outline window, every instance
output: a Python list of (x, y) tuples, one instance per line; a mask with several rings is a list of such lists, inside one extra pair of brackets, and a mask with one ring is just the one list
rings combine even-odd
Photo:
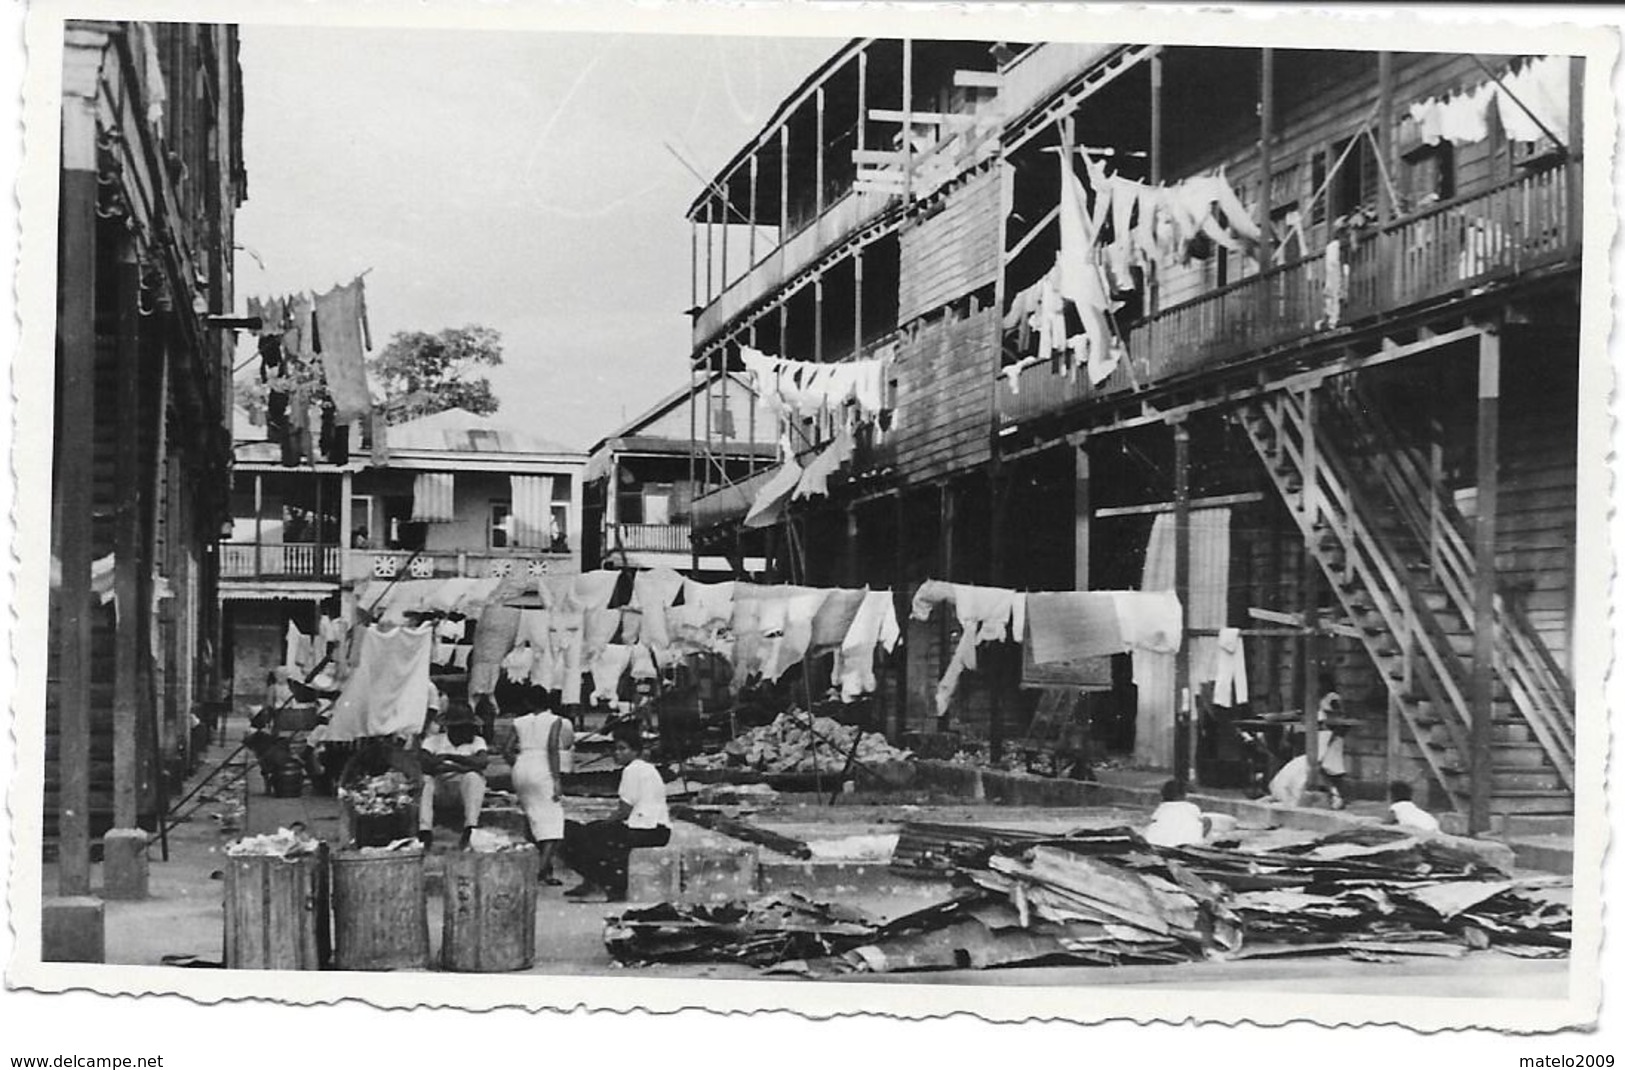
[(371, 548), (373, 536), (372, 496), (354, 495), (351, 499), (351, 519), (350, 544), (352, 548), (361, 549)]
[(730, 406), (718, 400), (713, 407), (711, 424), (713, 433), (717, 438), (725, 440), (736, 437), (736, 430), (733, 412)]
[(489, 546), (493, 549), (505, 549), (513, 546), (513, 521), (510, 502), (506, 500), (495, 500), (490, 503)]
[(662, 525), (671, 523), (672, 484), (645, 484), (642, 507), (643, 522), (647, 524), (658, 524)]
[(570, 548), (568, 542), (569, 520), (569, 503), (552, 504), (552, 526), (550, 551), (560, 553), (569, 552)]

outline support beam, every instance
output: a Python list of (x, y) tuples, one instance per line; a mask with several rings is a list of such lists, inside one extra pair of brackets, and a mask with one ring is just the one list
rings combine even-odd
[[(1163, 95), (1163, 58), (1160, 50), (1151, 55), (1149, 61), (1150, 103), (1150, 144), (1148, 148), (1148, 172), (1149, 182), (1154, 188), (1163, 182), (1163, 144), (1164, 140)], [(1147, 313), (1153, 315), (1160, 311), (1160, 284), (1154, 274), (1147, 287), (1146, 302)]]
[[(900, 604), (898, 618), (906, 639), (910, 624), (906, 587), (909, 561), (906, 519), (905, 494), (899, 490), (894, 499), (893, 524), (893, 592), (894, 602)], [(908, 710), (909, 688), (907, 661), (908, 644), (904, 643), (894, 650), (891, 664), (896, 675), (895, 686), (895, 707), (888, 735), (895, 742), (900, 741), (908, 729)]]
[[(790, 236), (789, 229), (789, 132), (788, 121), (779, 127), (780, 163), (780, 220), (778, 245), (782, 248)], [(782, 348), (779, 356), (783, 356)]]
[(749, 170), (749, 233), (747, 251), (748, 266), (752, 269), (757, 265), (757, 221), (759, 210), (758, 199), (759, 155), (753, 151), (750, 157)]
[[(1189, 464), (1190, 437), (1188, 423), (1179, 420), (1173, 427), (1175, 454), (1174, 460), (1175, 592), (1182, 609), (1182, 627), (1190, 627), (1190, 519)], [(1173, 779), (1183, 788), (1190, 783), (1189, 756), (1192, 750), (1193, 732), (1190, 675), (1190, 645), (1189, 641), (1181, 643), (1175, 658), (1174, 691), (1174, 718)]]
[(1499, 478), (1499, 419), (1501, 336), (1494, 328), (1481, 334), (1478, 367), (1477, 463), (1476, 517), (1474, 523), (1475, 547), (1474, 632), (1472, 678), (1471, 762), (1469, 832), (1476, 835), (1490, 830), (1490, 805), (1494, 789), (1491, 745), (1495, 682), (1494, 663), (1495, 635), (1494, 609)]
[(815, 167), (815, 216), (821, 221), (825, 208), (825, 159), (827, 145), (825, 135), (825, 88), (820, 84), (815, 93), (816, 152)]
[[(1381, 176), (1393, 175), (1396, 169), (1393, 148), (1393, 76), (1392, 52), (1380, 51), (1377, 56), (1378, 95), (1377, 144)], [(1397, 209), (1391, 185), (1384, 177), (1378, 177), (1378, 203), (1379, 223), (1384, 226), (1391, 222)]]
[[(1260, 55), (1259, 96), (1260, 131), (1259, 136), (1259, 162), (1260, 170), (1257, 203), (1259, 207), (1259, 227), (1262, 233), (1262, 248), (1266, 254), (1273, 253), (1271, 229), (1271, 191), (1273, 176), (1273, 152), (1275, 132), (1275, 49), (1263, 48)], [(1272, 262), (1274, 256), (1266, 255), (1265, 262)]]
[(1092, 515), (1090, 485), (1091, 473), (1087, 439), (1083, 436), (1071, 436), (1068, 440), (1072, 448), (1074, 468), (1073, 490), (1074, 544), (1074, 566), (1073, 589), (1078, 592), (1090, 589), (1090, 559)]
[(116, 497), (114, 537), (116, 621), (115, 644), (115, 686), (113, 700), (113, 824), (116, 829), (136, 829), (139, 813), (139, 731), (142, 714), (139, 669), (144, 608), (140, 595), (143, 554), (143, 508), (139, 442), (141, 413), (138, 401), (142, 386), (139, 319), (140, 273), (133, 241), (126, 240), (118, 251), (114, 299), (116, 314), (116, 374), (119, 396), (126, 401), (117, 415)]
[(713, 202), (707, 200), (706, 211), (705, 247), (706, 279), (705, 291), (707, 307), (713, 301), (715, 294), (714, 284), (715, 276), (714, 268), (713, 227)]
[[(63, 574), (56, 601), (55, 640), (59, 648), (58, 670), (59, 894), (64, 897), (87, 896), (90, 891), (90, 699), (92, 595), (91, 587), (93, 490), (91, 453), (94, 436), (97, 181), (94, 146), (94, 100), (74, 98), (63, 101), (64, 168), (60, 176), (58, 314), (60, 422), (57, 427), (54, 477), (57, 555)], [(88, 146), (75, 143), (88, 137)]]
[(902, 53), (902, 132), (904, 159), (904, 179), (903, 200), (905, 205), (912, 201), (913, 155), (912, 122), (913, 50), (913, 40), (906, 38), (901, 41)]
[(1321, 783), (1318, 708), (1319, 699), (1317, 674), (1318, 636), (1320, 618), (1319, 597), (1319, 564), (1306, 538), (1302, 547), (1299, 595), (1301, 618), (1306, 624), (1300, 643), (1299, 681), (1302, 709), (1301, 726), (1307, 765), (1307, 784), (1314, 787)]

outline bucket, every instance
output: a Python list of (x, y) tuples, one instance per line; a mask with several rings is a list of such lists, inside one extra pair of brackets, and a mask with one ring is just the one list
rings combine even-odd
[(298, 798), (302, 796), (305, 780), (305, 774), (302, 766), (295, 762), (289, 762), (277, 768), (270, 778), (270, 786), (272, 795), (277, 798)]
[(332, 891), (335, 945), (334, 964), (337, 969), (376, 971), (402, 969), (426, 969), (430, 963), (423, 851), (414, 849), (385, 853), (340, 850), (332, 859)]
[(539, 854), (533, 846), (526, 846), (493, 852), (457, 851), (445, 855), (444, 904), (440, 965), (444, 970), (463, 972), (501, 972), (528, 969), (534, 962)]
[(316, 970), (326, 965), (331, 951), (331, 927), (326, 845), (315, 852), (290, 859), (268, 856), (227, 857), (224, 872), (224, 963), (227, 969)]

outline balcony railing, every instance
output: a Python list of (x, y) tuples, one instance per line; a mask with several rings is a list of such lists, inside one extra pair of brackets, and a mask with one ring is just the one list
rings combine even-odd
[(336, 582), (341, 574), (343, 548), (337, 546), (312, 544), (226, 543), (221, 546), (220, 573), (221, 579), (310, 580), (327, 580)]
[(1044, 363), (1024, 368), (1016, 388), (1003, 376), (996, 391), (1000, 423), (1014, 424), (1092, 399), (1143, 388), (1327, 332), (1491, 284), (1577, 255), (1580, 241), (1569, 206), (1569, 163), (1514, 179), (1483, 193), (1441, 204), (1395, 222), (1358, 242), (1346, 259), (1342, 299), (1328, 303), (1325, 253), (1273, 268), (1165, 310), (1132, 326), (1128, 340), (1129, 358), (1093, 392), (1082, 374), (1074, 376)]
[(573, 551), (511, 550), (471, 551), (445, 550), (423, 551), (414, 556), (413, 552), (400, 550), (351, 550), (347, 552), (344, 568), (344, 579), (351, 581), (370, 579), (419, 579), (504, 577), (530, 571), (548, 573), (578, 571), (578, 557)]
[(622, 549), (627, 551), (689, 553), (691, 548), (689, 524), (639, 524), (624, 523), (611, 526), (606, 535), (606, 546), (611, 550)]

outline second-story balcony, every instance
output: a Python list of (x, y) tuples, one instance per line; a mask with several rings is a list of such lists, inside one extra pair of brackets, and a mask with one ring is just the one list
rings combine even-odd
[(605, 536), (605, 546), (609, 551), (622, 550), (633, 552), (687, 553), (691, 550), (690, 529), (689, 524), (662, 524), (620, 523), (608, 526)]
[(326, 581), (338, 583), (342, 572), (344, 549), (338, 546), (307, 543), (274, 543), (228, 542), (220, 546), (220, 578), (227, 580), (302, 581)]
[(1570, 169), (1581, 165), (1570, 163), (1518, 177), (1485, 192), (1441, 204), (1392, 223), (1355, 241), (1344, 262), (1342, 286), (1328, 290), (1325, 252), (1264, 271), (1159, 312), (1131, 326), (1127, 340), (1129, 359), (1093, 391), (1084, 377), (1040, 363), (1023, 369), (1016, 385), (1001, 375), (996, 394), (999, 423), (1009, 426), (1104, 397), (1147, 388), (1338, 331), (1373, 323), (1448, 297), (1509, 281), (1523, 274), (1578, 257), (1581, 237), (1571, 205)]
[(425, 550), (421, 551), (352, 549), (346, 552), (343, 574), (346, 581), (408, 579), (469, 579), (502, 578), (519, 573), (566, 573), (580, 570), (577, 554), (567, 551), (517, 550)]

